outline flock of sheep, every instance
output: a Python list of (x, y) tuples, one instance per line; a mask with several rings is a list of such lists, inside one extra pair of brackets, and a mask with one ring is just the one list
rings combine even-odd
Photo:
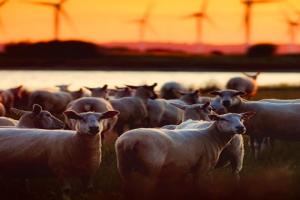
[(259, 73), (253, 76), (231, 78), (224, 90), (212, 91), (210, 96), (201, 96), (198, 91), (188, 91), (181, 84), (170, 82), (163, 85), (158, 96), (155, 91), (156, 84), (136, 86), (127, 85), (121, 88), (108, 89), (107, 85), (97, 88), (84, 87), (76, 91), (70, 91), (67, 85), (61, 85), (54, 89), (42, 89), (30, 91), (22, 86), (1, 91), (0, 100), (0, 127), (0, 171), (2, 176), (19, 176), (28, 178), (53, 174), (61, 184), (63, 197), (68, 199), (70, 195), (72, 178), (80, 178), (88, 190), (93, 188), (93, 178), (101, 163), (101, 149), (102, 143), (112, 131), (119, 135), (115, 142), (118, 170), (123, 181), (125, 194), (133, 198), (149, 197), (150, 192), (160, 188), (161, 183), (166, 188), (190, 183), (195, 187), (201, 188), (205, 179), (213, 169), (230, 165), (236, 181), (239, 181), (239, 174), (243, 167), (244, 151), (243, 133), (249, 134), (252, 151), (257, 158), (266, 139), (277, 139), (296, 140), (300, 139), (299, 128), (299, 115), (300, 107), (299, 100), (288, 100), (268, 99), (257, 101), (245, 100), (255, 95), (257, 91), (256, 79)]

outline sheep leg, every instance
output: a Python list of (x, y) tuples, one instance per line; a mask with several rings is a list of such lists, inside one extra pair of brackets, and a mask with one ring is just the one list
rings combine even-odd
[(93, 191), (94, 189), (93, 181), (91, 176), (87, 177), (83, 177), (81, 180), (82, 184), (86, 191)]
[(262, 154), (262, 150), (263, 138), (259, 137), (260, 138), (255, 138), (254, 144), (255, 150), (255, 160), (259, 160), (261, 158)]
[(234, 174), (235, 182), (238, 184), (240, 181), (240, 172), (242, 168), (243, 164), (243, 158), (240, 157), (242, 156), (237, 155), (233, 155), (233, 158), (232, 156), (230, 163), (231, 161), (231, 165), (233, 176)]
[(255, 137), (250, 135), (249, 140), (251, 152), (252, 155), (255, 159)]
[(62, 186), (62, 199), (65, 200), (71, 200), (71, 185), (69, 181), (70, 180), (68, 180), (62, 176), (58, 176), (60, 177), (58, 178), (60, 183)]
[(155, 181), (151, 178), (146, 176), (139, 173), (135, 173), (126, 178), (128, 179), (124, 181), (123, 186), (124, 193), (125, 199), (153, 199), (151, 198), (155, 189), (156, 181)]

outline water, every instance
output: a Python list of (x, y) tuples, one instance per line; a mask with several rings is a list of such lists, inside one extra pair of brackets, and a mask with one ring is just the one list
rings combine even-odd
[[(177, 81), (189, 86), (201, 87), (206, 85), (211, 82), (216, 83), (221, 86), (224, 86), (228, 79), (235, 76), (244, 76), (240, 73), (224, 72), (156, 72), (118, 71), (57, 71), (37, 70), (33, 71), (11, 70), (0, 71), (1, 79), (1, 83), (0, 88), (7, 88), (19, 85), (24, 85), (31, 88), (38, 88), (51, 87), (60, 84), (71, 84), (73, 88), (78, 88), (84, 86), (95, 87), (107, 84), (112, 88), (115, 86), (121, 86), (125, 84), (130, 84), (134, 85), (143, 84), (151, 84), (156, 82), (160, 85), (168, 81)], [(300, 85), (300, 73), (262, 73), (258, 79), (259, 85), (272, 85), (283, 84)]]

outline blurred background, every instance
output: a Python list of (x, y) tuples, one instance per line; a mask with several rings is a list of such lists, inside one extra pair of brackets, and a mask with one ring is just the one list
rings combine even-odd
[(24, 69), (41, 68), (45, 69), (54, 68), (124, 70), (172, 70), (237, 71), (245, 70), (252, 71), (298, 71), (300, 47), (298, 43), (300, 16), (300, 2), (296, 0), (228, 0), (224, 1), (216, 0), (129, 0), (125, 1), (117, 0), (106, 1), (102, 0), (1, 0), (0, 5), (1, 27), (0, 36), (1, 48), (0, 67), (7, 69), (20, 68)]

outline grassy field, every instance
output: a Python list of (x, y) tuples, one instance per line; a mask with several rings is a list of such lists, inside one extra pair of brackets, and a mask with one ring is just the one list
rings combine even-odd
[[(299, 188), (300, 182), (300, 142), (287, 142), (275, 141), (275, 146), (272, 152), (266, 151), (261, 160), (255, 161), (251, 155), (249, 149), (246, 150), (246, 155), (243, 170), (241, 176), (241, 181), (240, 186), (235, 187), (233, 181), (229, 168), (219, 169), (214, 172), (214, 184), (208, 192), (210, 198), (205, 199), (265, 199), (300, 199), (300, 192)], [(92, 192), (85, 196), (80, 195), (80, 184), (75, 182), (75, 191), (73, 194), (74, 199), (78, 200), (87, 199), (109, 199), (113, 200), (118, 199), (122, 199), (121, 184), (116, 167), (116, 160), (113, 145), (110, 141), (103, 146), (103, 160), (95, 181), (95, 191)], [(0, 199), (40, 199), (45, 200), (60, 199), (60, 191), (57, 182), (53, 179), (35, 179), (30, 182), (30, 193), (26, 192), (24, 181), (15, 179), (11, 180), (5, 180), (0, 180), (1, 195)], [(278, 98), (287, 99), (300, 97), (300, 87), (279, 86), (277, 87), (265, 87), (260, 89), (257, 99), (268, 98)], [(247, 145), (247, 136), (245, 139)]]

